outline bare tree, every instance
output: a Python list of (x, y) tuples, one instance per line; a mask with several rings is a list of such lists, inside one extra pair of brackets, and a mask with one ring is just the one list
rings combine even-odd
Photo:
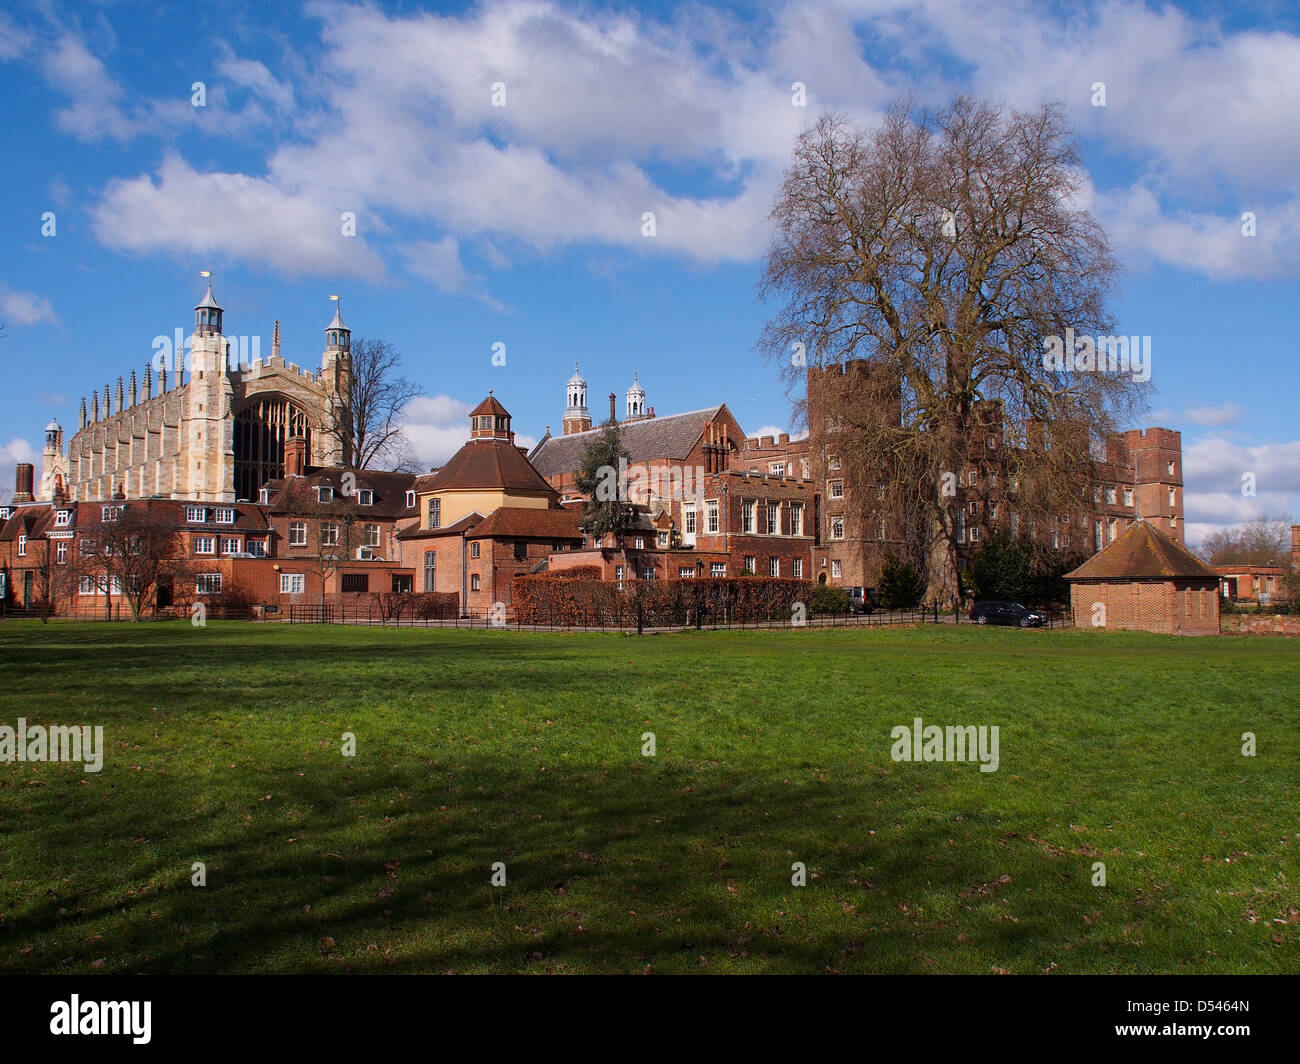
[(1290, 565), (1290, 542), (1289, 529), (1292, 520), (1287, 514), (1275, 519), (1262, 515), (1244, 525), (1208, 534), (1197, 549), (1199, 555), (1212, 565), (1233, 565), (1286, 566)]
[(86, 531), (83, 543), (87, 545), (86, 558), (102, 569), (101, 584), (110, 602), (115, 589), (127, 602), (133, 621), (138, 621), (155, 606), (159, 581), (164, 578), (173, 581), (183, 580), (190, 574), (190, 567), (183, 551), (176, 519), (171, 512), (147, 501), (142, 504), (114, 506), (110, 510), (116, 515), (104, 519)]
[(1084, 511), (1097, 468), (1092, 444), (1144, 402), (1136, 375), (1055, 367), (1044, 356), (1052, 338), (1111, 334), (1106, 305), (1117, 270), (1105, 233), (1080, 203), (1077, 149), (1057, 104), (1024, 114), (961, 97), (936, 114), (897, 104), (870, 133), (835, 115), (824, 116), (800, 137), (771, 214), (776, 228), (760, 293), (784, 303), (765, 329), (759, 346), (795, 381), (808, 367), (840, 371), (854, 363), (866, 370), (827, 390), (814, 414), (839, 432), (841, 462), (882, 487), (855, 493), (865, 521), (883, 512), (898, 524), (919, 513), (929, 597), (948, 602), (956, 597), (961, 497), (944, 489), (953, 477), (986, 465), (996, 446), (1006, 473), (998, 485), (1029, 525)]
[(411, 401), (423, 393), (423, 388), (401, 375), (401, 354), (386, 340), (357, 338), (351, 345), (351, 381), (347, 408), (343, 413), (343, 423), (332, 429), (332, 434), (347, 439), (353, 468), (384, 468), (407, 472), (416, 472), (416, 459), (403, 430), (402, 413)]
[(352, 529), (359, 512), (355, 496), (342, 496), (332, 491), (329, 502), (318, 501), (297, 510), (297, 514), (306, 520), (312, 531), (310, 566), (320, 580), (320, 600), (322, 621), (324, 620), (326, 596), (326, 581), (348, 562), (352, 549)]
[[(34, 579), (34, 589), (42, 622), (47, 624), (50, 617), (57, 614), (60, 602), (69, 603), (78, 590), (81, 578), (87, 572), (84, 560), (76, 548), (76, 544), (71, 538), (57, 541), (49, 539), (47, 535), (28, 543), (29, 550), (37, 551), (37, 566)], [(58, 548), (60, 543), (65, 546), (61, 556)]]

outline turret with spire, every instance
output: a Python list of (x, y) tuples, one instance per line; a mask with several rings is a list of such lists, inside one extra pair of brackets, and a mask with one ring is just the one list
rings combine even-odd
[(562, 434), (567, 435), (589, 430), (592, 426), (592, 419), (587, 407), (587, 383), (580, 373), (578, 364), (575, 360), (575, 372), (566, 384), (567, 404), (562, 421)]

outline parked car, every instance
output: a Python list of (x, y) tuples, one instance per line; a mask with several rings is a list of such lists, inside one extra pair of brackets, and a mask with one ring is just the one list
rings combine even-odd
[(970, 619), (979, 624), (1011, 625), (1024, 628), (1042, 626), (1047, 620), (1045, 613), (1029, 609), (1016, 602), (1001, 600), (988, 600), (975, 603), (970, 613)]
[(850, 608), (852, 612), (869, 614), (879, 607), (879, 598), (875, 587), (863, 587), (859, 586), (847, 588), (850, 598)]

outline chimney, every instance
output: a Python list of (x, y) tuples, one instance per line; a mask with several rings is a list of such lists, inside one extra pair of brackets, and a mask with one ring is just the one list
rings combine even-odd
[(609, 394), (610, 414), (610, 421), (612, 422), (616, 421), (616, 394), (612, 392)]
[(304, 476), (306, 461), (306, 441), (304, 437), (295, 435), (286, 440), (284, 451), (284, 471), (286, 476)]
[(29, 463), (17, 463), (15, 470), (15, 491), (12, 499), (12, 503), (29, 503), (33, 501), (34, 466)]

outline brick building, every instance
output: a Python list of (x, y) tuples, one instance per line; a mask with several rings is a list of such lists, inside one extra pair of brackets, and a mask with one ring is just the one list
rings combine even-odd
[(1220, 630), (1218, 574), (1152, 523), (1139, 519), (1113, 542), (1068, 575), (1073, 616), (1076, 626), (1115, 629), (1133, 629), (1170, 634), (1218, 634)]

